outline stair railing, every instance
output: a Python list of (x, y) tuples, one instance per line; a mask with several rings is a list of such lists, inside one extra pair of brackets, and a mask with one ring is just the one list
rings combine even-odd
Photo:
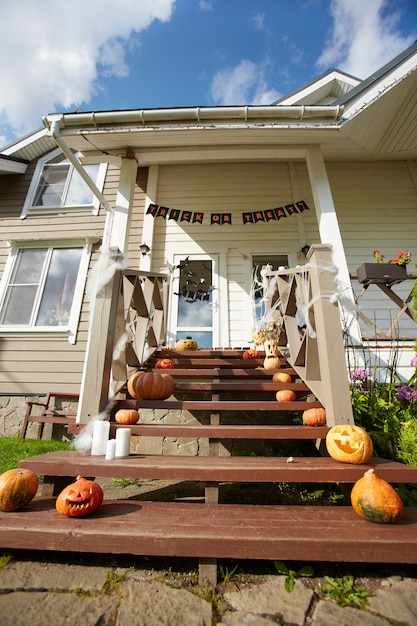
[(265, 301), (266, 313), (275, 306), (278, 298), (283, 321), (279, 344), (288, 351), (287, 360), (296, 372), (326, 409), (327, 423), (330, 426), (341, 423), (354, 424), (340, 313), (338, 308), (337, 289), (331, 251), (333, 246), (326, 244), (311, 245), (307, 258), (309, 262), (304, 266), (272, 272), (268, 272), (267, 279), (275, 284), (275, 294), (270, 282), (267, 291), (275, 295)]
[(165, 340), (169, 281), (166, 274), (130, 269), (124, 269), (118, 264), (122, 256), (118, 249), (111, 249), (108, 259), (108, 267), (103, 269), (108, 272), (108, 280), (95, 295), (90, 316), (89, 333), (77, 417), (77, 424), (87, 424), (92, 419), (108, 409), (114, 396), (127, 379), (130, 367), (139, 368)]

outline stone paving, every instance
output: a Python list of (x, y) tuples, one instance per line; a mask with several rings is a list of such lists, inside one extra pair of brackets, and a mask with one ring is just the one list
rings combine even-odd
[(369, 598), (368, 605), (361, 609), (350, 606), (341, 608), (335, 601), (318, 596), (314, 589), (305, 585), (301, 579), (296, 580), (294, 589), (290, 594), (284, 589), (284, 576), (271, 575), (236, 578), (229, 582), (225, 591), (221, 591), (222, 584), (215, 589), (201, 587), (197, 585), (184, 587), (171, 570), (139, 569), (131, 567), (79, 565), (21, 560), (15, 556), (0, 571), (0, 626), (43, 626), (50, 623), (56, 626), (167, 626), (228, 626), (280, 624), (286, 626), (415, 626), (417, 622), (417, 580), (396, 575), (381, 579)]

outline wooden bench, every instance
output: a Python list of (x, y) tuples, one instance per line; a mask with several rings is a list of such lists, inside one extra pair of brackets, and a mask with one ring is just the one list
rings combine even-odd
[[(42, 438), (44, 427), (46, 423), (59, 424), (67, 426), (74, 424), (77, 413), (76, 409), (71, 408), (71, 401), (78, 402), (79, 394), (60, 392), (48, 392), (43, 400), (29, 400), (27, 403), (27, 410), (24, 418), (20, 435), (21, 440), (25, 438), (30, 423), (38, 423), (37, 435), (37, 439)], [(69, 403), (69, 406), (63, 408), (59, 406), (63, 401)], [(34, 407), (40, 407), (40, 413), (34, 414)]]

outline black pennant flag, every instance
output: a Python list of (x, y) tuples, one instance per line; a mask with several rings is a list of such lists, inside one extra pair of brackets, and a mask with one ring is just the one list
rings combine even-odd
[(221, 224), (221, 214), (217, 213), (212, 213), (211, 216), (211, 224)]
[(279, 220), (282, 218), (287, 218), (287, 214), (285, 212), (283, 207), (278, 207), (274, 209), (273, 210), (276, 216), (276, 219)]
[(149, 215), (155, 216), (155, 213), (156, 215), (158, 209), (158, 205), (151, 203), (148, 207), (146, 214), (151, 214)]
[(301, 213), (305, 210), (309, 210), (309, 208), (305, 202), (303, 201), (299, 201), (295, 203), (298, 208), (299, 212)]
[(265, 217), (263, 211), (257, 211), (255, 212), (254, 213), (254, 219), (255, 223), (259, 222), (260, 221), (265, 221)]
[(204, 213), (199, 213), (197, 212), (193, 214), (193, 223), (198, 223), (202, 224), (203, 223)]
[(180, 214), (180, 210), (176, 209), (171, 209), (169, 213), (169, 220), (173, 220), (178, 221)]
[(253, 223), (254, 219), (253, 218), (253, 213), (251, 212), (244, 212), (246, 213), (242, 213), (242, 219), (244, 224), (249, 223)]
[(190, 222), (191, 220), (192, 213), (189, 211), (182, 211), (181, 216), (181, 221)]
[(299, 212), (294, 204), (287, 204), (289, 205), (285, 205), (285, 209), (286, 209), (289, 215), (297, 214)]
[(158, 209), (157, 213), (157, 217), (161, 217), (165, 220), (169, 212), (169, 208), (160, 206)]
[(276, 220), (277, 218), (273, 210), (265, 210), (264, 213), (267, 222), (269, 222), (271, 220)]
[(232, 222), (232, 214), (230, 213), (224, 213), (222, 214), (221, 215), (221, 224), (231, 224)]

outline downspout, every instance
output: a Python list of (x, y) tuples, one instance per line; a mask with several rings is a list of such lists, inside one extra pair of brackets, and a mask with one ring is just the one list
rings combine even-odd
[(50, 125), (49, 132), (61, 150), (87, 185), (103, 206), (107, 212), (106, 221), (103, 236), (103, 247), (105, 248), (109, 246), (114, 214), (114, 208), (110, 205), (105, 197), (92, 180), (67, 144), (65, 143), (60, 134), (58, 121), (54, 120)]

